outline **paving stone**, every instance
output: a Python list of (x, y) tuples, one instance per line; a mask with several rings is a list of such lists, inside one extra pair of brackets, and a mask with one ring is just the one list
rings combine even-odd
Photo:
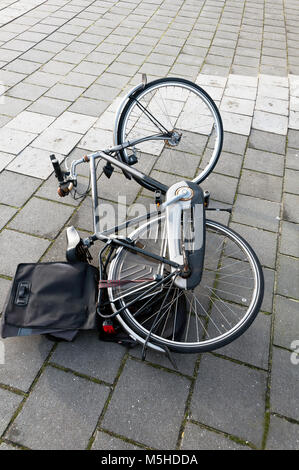
[(247, 86), (240, 84), (233, 84), (229, 82), (226, 88), (225, 87), (224, 95), (230, 97), (242, 99), (252, 100), (254, 101), (256, 97), (257, 89), (254, 87)]
[(290, 129), (288, 133), (288, 145), (289, 147), (299, 149), (299, 131)]
[(58, 233), (69, 217), (71, 216), (74, 209), (63, 204), (56, 204), (53, 202), (37, 198), (32, 198), (18, 214), (10, 224), (9, 227), (21, 231), (53, 239)]
[(239, 194), (237, 197), (233, 210), (233, 215), (232, 217), (233, 221), (263, 229), (276, 232), (278, 230), (280, 209), (280, 205), (277, 203), (259, 199)]
[(18, 395), (10, 392), (10, 391), (0, 388), (0, 434), (3, 434), (11, 419), (23, 399), (23, 396)]
[(289, 257), (284, 255), (280, 255), (278, 261), (278, 272), (277, 293), (286, 296), (298, 299), (299, 269), (299, 259)]
[[(194, 372), (195, 363), (199, 356), (195, 354), (190, 354), (172, 353), (172, 356), (177, 366), (177, 370), (186, 375), (193, 376)], [(169, 369), (176, 369), (173, 365), (166, 356), (166, 355), (158, 353), (152, 350), (148, 350), (146, 356), (146, 361), (155, 364), (165, 367)], [(142, 347), (138, 346), (130, 350), (130, 355), (139, 359), (141, 359), (142, 355)]]
[(291, 194), (285, 193), (283, 197), (283, 219), (287, 221), (292, 222), (299, 223), (299, 196)]
[(58, 75), (63, 75), (63, 76), (71, 71), (75, 66), (74, 64), (70, 64), (62, 62), (51, 60), (49, 62), (42, 67), (41, 71), (48, 73), (52, 73)]
[(1, 313), (7, 296), (10, 288), (11, 286), (11, 281), (8, 280), (3, 278), (0, 278), (0, 313)]
[(288, 117), (284, 116), (267, 112), (261, 111), (256, 110), (254, 113), (252, 125), (254, 129), (263, 130), (261, 131), (271, 132), (276, 134), (285, 135), (287, 134), (288, 122)]
[(85, 88), (80, 87), (76, 86), (72, 86), (63, 84), (56, 84), (45, 95), (51, 98), (52, 98), (65, 100), (73, 102), (74, 101), (85, 91)]
[(83, 374), (106, 382), (113, 383), (115, 379), (123, 357), (126, 351), (126, 349), (120, 345), (107, 342), (99, 341), (98, 333), (94, 331), (80, 333), (73, 343), (59, 343), (57, 348), (51, 358), (51, 361), (64, 367)]
[(209, 190), (213, 199), (217, 201), (223, 202), (229, 204), (233, 204), (234, 199), (237, 187), (238, 181), (237, 179), (222, 175), (213, 173), (206, 178), (202, 184), (202, 188), (205, 190)]
[(222, 348), (216, 350), (216, 352), (225, 356), (268, 370), (268, 362), (271, 324), (271, 316), (260, 313), (258, 315), (250, 327), (238, 338), (231, 343)]
[(299, 425), (291, 423), (288, 421), (279, 417), (272, 415), (270, 418), (270, 423), (267, 440), (266, 447), (267, 450), (297, 450), (299, 445)]
[(239, 188), (238, 189), (239, 193), (266, 199), (270, 201), (279, 202), (281, 201), (282, 187), (283, 182), (282, 178), (268, 174), (255, 171), (246, 170), (244, 169), (241, 176)]
[(2, 85), (10, 86), (14, 86), (15, 85), (21, 81), (27, 76), (24, 74), (17, 73), (2, 69), (0, 71), (0, 81)]
[(254, 106), (254, 101), (239, 98), (235, 98), (224, 96), (221, 102), (220, 109), (220, 111), (224, 111), (232, 113), (235, 113), (247, 116), (253, 116)]
[(13, 216), (16, 212), (16, 209), (11, 207), (0, 204), (0, 230), (2, 229)]
[(37, 134), (45, 130), (55, 119), (52, 117), (26, 111), (21, 112), (18, 116), (9, 122), (6, 127)]
[(28, 145), (34, 140), (37, 134), (31, 133), (9, 128), (5, 126), (4, 128), (0, 129), (0, 149), (1, 151), (13, 154), (18, 154)]
[(214, 432), (192, 423), (187, 423), (185, 430), (182, 444), (181, 449), (184, 450), (242, 450), (250, 449), (242, 445), (235, 442), (231, 439), (227, 437), (222, 434)]
[(38, 69), (40, 68), (40, 64), (26, 60), (22, 60), (19, 58), (11, 62), (5, 66), (6, 70), (13, 72), (23, 73), (24, 74), (29, 75), (34, 72)]
[(2, 190), (0, 194), (0, 203), (19, 207), (23, 205), (36, 190), (41, 183), (41, 180), (36, 179), (13, 173), (9, 171), (3, 171), (0, 175), (0, 186)]
[(295, 194), (299, 195), (299, 171), (297, 171), (290, 169), (286, 169), (285, 174), (285, 180), (284, 191)]
[[(102, 427), (117, 434), (122, 435), (141, 443), (159, 449), (175, 449), (176, 442), (178, 437), (178, 429), (182, 421), (190, 384), (188, 380), (175, 374), (167, 372), (130, 359), (126, 364), (117, 384), (103, 421)], [(142, 381), (138, 380), (141, 375)]]
[(56, 117), (60, 115), (70, 106), (70, 102), (68, 101), (60, 100), (49, 98), (44, 96), (40, 98), (31, 105), (28, 109), (28, 111), (31, 111), (37, 113), (48, 115)]
[(108, 107), (109, 103), (105, 101), (95, 100), (88, 98), (80, 97), (77, 101), (71, 105), (68, 111), (75, 113), (78, 113), (90, 116), (99, 117), (105, 110)]
[(14, 87), (8, 92), (8, 95), (17, 98), (21, 98), (25, 97), (29, 100), (34, 101), (44, 94), (47, 90), (47, 89), (48, 88), (35, 85), (21, 83), (19, 84), (18, 84)]
[(89, 129), (95, 122), (97, 118), (84, 115), (81, 115), (77, 113), (65, 112), (53, 123), (52, 128), (62, 129), (67, 131), (74, 132), (82, 134), (85, 134)]
[[(210, 355), (206, 355), (202, 357), (198, 376), (192, 398), (191, 407), (191, 417), (201, 423), (251, 442), (258, 446), (261, 446), (263, 434), (266, 382), (266, 373)], [(235, 412), (237, 406), (238, 413)]]
[(56, 152), (64, 155), (68, 155), (78, 143), (82, 136), (81, 134), (76, 133), (62, 130), (51, 127), (47, 129), (34, 141), (33, 145), (34, 147), (50, 151), (54, 153)]
[(2, 339), (5, 346), (5, 364), (0, 366), (0, 381), (1, 383), (18, 389), (27, 392), (47, 357), (54, 343), (52, 343), (41, 336), (35, 335), (37, 336), (12, 338)]
[(121, 439), (119, 439), (108, 434), (103, 432), (98, 431), (94, 442), (92, 446), (92, 450), (106, 450), (104, 451), (111, 450), (115, 450), (122, 451), (120, 450), (129, 451), (133, 451), (140, 450), (140, 447), (134, 445)]
[[(243, 158), (241, 155), (225, 152), (222, 151), (219, 159), (216, 166), (213, 171), (219, 173), (229, 176), (239, 177), (240, 172)], [(202, 167), (208, 163), (212, 155), (212, 149), (206, 149), (204, 156), (204, 160), (202, 161), (201, 166)]]
[(14, 98), (9, 96), (5, 96), (4, 99), (0, 99), (0, 114), (6, 115), (7, 116), (14, 117), (19, 113), (29, 106), (31, 102), (26, 100)]
[[(50, 160), (48, 151), (34, 148), (29, 146), (14, 159), (12, 163), (8, 165), (7, 169), (14, 172), (42, 179), (47, 179), (49, 175), (53, 172), (53, 167)], [(58, 154), (54, 154), (59, 161), (62, 161), (64, 157)]]
[[(222, 151), (242, 155), (244, 155), (247, 141), (247, 137), (243, 135), (239, 135), (235, 133), (225, 132), (224, 131), (224, 136), (223, 147)], [(209, 140), (208, 147), (210, 147), (211, 149), (212, 144)]]
[(289, 108), (288, 101), (278, 99), (274, 98), (270, 98), (264, 97), (259, 95), (256, 101), (255, 109), (267, 112), (281, 115), (288, 116), (289, 110)]
[(299, 384), (299, 367), (291, 362), (291, 352), (274, 347), (273, 349), (272, 366), (271, 394), (270, 401), (270, 407), (271, 411), (278, 413), (284, 416), (298, 420), (299, 416), (298, 390)]
[(299, 225), (297, 224), (287, 222), (283, 220), (282, 224), (281, 239), (280, 248), (280, 252), (292, 256), (299, 257)]
[(284, 347), (291, 350), (291, 344), (299, 338), (299, 302), (289, 298), (280, 296), (279, 295), (275, 297), (275, 312), (274, 335), (274, 344)]
[(43, 373), (19, 415), (10, 428), (7, 434), (8, 438), (32, 449), (57, 450), (85, 449), (96, 425), (110, 390), (104, 386), (56, 369), (48, 367)]
[(4, 450), (3, 451), (7, 450), (11, 451), (15, 450), (19, 450), (17, 448), (11, 445), (7, 444), (4, 442), (0, 444), (0, 450)]
[(223, 111), (222, 110), (221, 115), (223, 122), (224, 131), (231, 132), (244, 135), (249, 135), (251, 126), (252, 118), (249, 116), (244, 116), (240, 114), (228, 112), (227, 111)]
[(136, 199), (137, 195), (140, 191), (140, 185), (134, 181), (126, 179), (122, 173), (114, 172), (109, 180), (103, 173), (98, 181), (98, 185), (99, 197), (108, 200), (118, 202), (119, 197), (121, 196), (123, 201), (128, 205), (133, 203)]
[(247, 148), (244, 164), (244, 168), (274, 175), (279, 176), (284, 176), (284, 156), (251, 148)]
[(291, 168), (297, 170), (299, 170), (299, 151), (295, 149), (289, 148), (287, 149), (286, 158), (286, 166), (287, 168)]
[[(156, 170), (167, 172), (170, 168), (172, 173), (179, 175), (182, 177), (193, 178), (199, 163), (199, 158), (195, 155), (189, 154), (184, 152), (182, 147), (182, 151), (176, 151), (165, 148), (162, 153), (160, 158), (158, 158), (155, 167)], [(161, 147), (159, 146), (154, 154), (159, 155), (161, 151)]]

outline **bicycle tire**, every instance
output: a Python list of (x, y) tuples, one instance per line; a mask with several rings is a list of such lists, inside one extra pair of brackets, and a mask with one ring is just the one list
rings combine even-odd
[[(183, 172), (188, 165), (180, 165), (178, 151), (187, 159), (186, 155), (192, 155), (192, 172), (194, 168), (194, 174), (180, 175), (181, 169), (177, 170), (176, 176), (178, 181), (188, 176), (192, 180), (199, 184), (209, 175), (214, 168), (219, 158), (223, 142), (223, 127), (220, 114), (216, 105), (210, 96), (200, 87), (191, 81), (181, 78), (174, 78), (168, 77), (149, 82), (144, 88), (135, 92), (129, 99), (120, 116), (117, 129), (117, 144), (121, 144), (128, 140), (132, 140), (131, 134), (135, 128), (135, 133), (139, 133), (138, 137), (145, 137), (146, 132), (152, 133), (152, 127), (150, 130), (150, 118), (142, 121), (143, 117), (141, 113), (139, 118), (132, 117), (132, 113), (136, 112), (136, 108), (140, 102), (143, 106), (148, 98), (147, 108), (152, 110), (156, 105), (158, 91), (162, 96), (162, 104), (166, 110), (165, 102), (175, 110), (169, 112), (175, 115), (170, 117), (168, 113), (165, 122), (169, 119), (168, 125), (172, 125), (175, 131), (177, 125), (181, 135), (179, 143), (172, 147), (167, 140), (158, 142), (162, 153), (166, 150), (176, 152), (176, 159)], [(209, 144), (212, 149), (211, 141), (215, 138), (212, 155), (208, 162), (204, 162), (204, 154)], [(142, 153), (146, 145), (148, 149), (148, 154), (152, 154), (154, 140), (139, 145), (139, 149)], [(119, 150), (119, 157), (123, 162), (128, 163), (129, 159), (128, 149)], [(154, 188), (144, 180), (134, 177), (139, 184), (153, 192)], [(191, 92), (193, 97), (199, 97), (198, 101), (192, 105)], [(137, 121), (140, 125), (147, 129), (138, 130)], [(130, 131), (128, 129), (131, 125), (132, 120), (136, 121)], [(141, 161), (140, 167), (144, 172), (144, 166)], [(179, 117), (176, 113), (181, 106)], [(164, 122), (162, 117), (158, 115), (159, 119)], [(198, 159), (198, 163), (195, 160), (194, 154)], [(192, 109), (197, 108), (197, 113)], [(163, 89), (164, 99), (162, 94)]]
[[(264, 290), (264, 281), (262, 269), (259, 261), (254, 251), (242, 237), (232, 230), (219, 223), (208, 220), (206, 222), (208, 236), (209, 231), (227, 236), (229, 241), (233, 241), (240, 250), (246, 254), (247, 260), (253, 274), (254, 282), (254, 286), (252, 298), (246, 312), (234, 327), (229, 331), (224, 333), (213, 339), (204, 339), (203, 341), (191, 342), (184, 342), (167, 338), (163, 338), (157, 334), (150, 335), (150, 342), (178, 353), (199, 353), (211, 351), (224, 346), (231, 342), (243, 334), (249, 327), (259, 312), (262, 303)], [(134, 332), (138, 337), (140, 342), (145, 342), (148, 337), (149, 330), (140, 324), (134, 317), (134, 313), (126, 307), (117, 318), (124, 328), (128, 328), (128, 332)], [(125, 249), (119, 248), (109, 270), (109, 279), (118, 279), (122, 276), (118, 266), (125, 266), (125, 258), (127, 253)], [(124, 300), (120, 297), (116, 302), (115, 288), (110, 288), (108, 292), (113, 311), (125, 306)], [(213, 331), (215, 320), (215, 315), (213, 321), (213, 305), (207, 319), (207, 332), (211, 325)], [(133, 239), (137, 239), (141, 230), (148, 230), (148, 225), (154, 222), (148, 222), (131, 234)], [(230, 311), (235, 304), (224, 298), (223, 304), (228, 303)], [(236, 260), (229, 255), (227, 258), (237, 264), (242, 262)], [(236, 313), (239, 309), (242, 312), (243, 305), (237, 305)], [(221, 291), (216, 285), (215, 292), (221, 295)], [(219, 299), (215, 300), (219, 303)], [(224, 322), (222, 318), (219, 319)]]

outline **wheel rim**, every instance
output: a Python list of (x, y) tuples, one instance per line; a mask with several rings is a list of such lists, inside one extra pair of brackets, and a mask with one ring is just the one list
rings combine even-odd
[[(179, 143), (177, 138), (169, 139), (168, 142), (151, 140), (138, 145), (137, 149), (140, 163), (140, 168), (144, 170), (142, 162), (150, 160), (149, 156), (153, 156), (157, 159), (153, 164), (153, 168), (160, 172), (162, 178), (165, 171), (170, 171), (177, 180), (185, 177), (199, 183), (204, 180), (214, 167), (221, 151), (223, 134), (221, 118), (215, 105), (209, 96), (202, 90), (190, 82), (173, 80), (167, 80), (151, 85), (137, 95), (137, 100), (154, 116), (163, 127), (161, 131), (166, 129), (180, 136)], [(119, 131), (119, 143), (159, 133), (159, 129), (138, 107), (137, 101), (132, 101), (125, 111)], [(128, 162), (129, 150), (123, 150), (122, 155), (124, 160)]]
[[(178, 350), (186, 348), (190, 350), (211, 350), (228, 343), (240, 335), (250, 324), (255, 317), (259, 309), (262, 297), (262, 276), (258, 262), (246, 243), (235, 233), (215, 222), (207, 221), (207, 242), (204, 272), (200, 285), (192, 291), (183, 291), (177, 288), (173, 289), (170, 282), (164, 286), (164, 292), (169, 291), (166, 298), (164, 311), (161, 312), (156, 327), (151, 333), (151, 339), (157, 343)], [(158, 315), (158, 311), (150, 312), (152, 323), (149, 323), (149, 317), (140, 319), (140, 314), (131, 308), (125, 309), (121, 319), (123, 324), (127, 322), (131, 328), (144, 338), (148, 337), (151, 326)], [(176, 302), (182, 295), (186, 300), (185, 328), (179, 339), (175, 335), (170, 336), (162, 333), (164, 322), (168, 329), (171, 322), (175, 327)], [(111, 266), (109, 274), (109, 279), (120, 279), (128, 275), (128, 266), (131, 262), (131, 256), (135, 257), (133, 262), (136, 266), (136, 255), (129, 254), (120, 249), (117, 256)], [(114, 287), (109, 290), (109, 297), (115, 311), (120, 307), (125, 307), (127, 302), (136, 296), (135, 287), (130, 286), (130, 294), (123, 289)], [(134, 232), (133, 237), (138, 239), (141, 233), (150, 224), (146, 224)], [(150, 262), (146, 265), (153, 274), (157, 269), (157, 263)], [(144, 296), (143, 301), (150, 305), (154, 296)], [(140, 270), (138, 275), (142, 277), (146, 273)], [(181, 322), (183, 314), (179, 311)], [(142, 287), (138, 286), (140, 295)]]

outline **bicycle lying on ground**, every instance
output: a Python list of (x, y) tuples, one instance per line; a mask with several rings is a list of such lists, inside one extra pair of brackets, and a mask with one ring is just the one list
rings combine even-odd
[[(58, 191), (61, 197), (77, 191), (77, 166), (89, 162), (92, 194), (94, 234), (82, 240), (73, 226), (67, 229), (67, 261), (89, 261), (89, 247), (99, 239), (106, 244), (99, 254), (99, 268), (100, 276), (98, 312), (109, 327), (115, 318), (134, 341), (160, 352), (196, 353), (214, 350), (227, 344), (241, 335), (250, 325), (259, 311), (263, 299), (264, 283), (260, 264), (253, 250), (244, 239), (228, 227), (206, 218), (206, 212), (213, 210), (231, 210), (209, 208), (209, 193), (203, 191), (200, 185), (215, 167), (222, 149), (223, 133), (222, 121), (216, 105), (206, 92), (195, 84), (181, 78), (166, 78), (147, 83), (144, 76), (142, 83), (129, 92), (121, 104), (117, 114), (114, 135), (116, 145), (73, 161), (67, 172), (62, 171), (55, 156), (50, 156), (60, 185)], [(123, 171), (126, 178), (135, 180), (146, 189), (155, 192), (156, 210), (132, 219), (108, 230), (101, 231), (96, 166), (98, 159), (105, 160), (104, 173), (109, 179), (115, 167)], [(169, 186), (146, 174), (154, 167), (154, 174), (169, 178), (173, 183)], [(138, 226), (130, 235), (121, 235), (122, 230)]]

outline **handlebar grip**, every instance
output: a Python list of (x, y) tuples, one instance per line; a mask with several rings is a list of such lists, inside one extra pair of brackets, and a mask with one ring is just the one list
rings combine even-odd
[(54, 170), (56, 178), (58, 179), (59, 183), (63, 183), (64, 182), (64, 178), (63, 173), (60, 166), (59, 162), (55, 156), (56, 155), (50, 155), (50, 157)]

